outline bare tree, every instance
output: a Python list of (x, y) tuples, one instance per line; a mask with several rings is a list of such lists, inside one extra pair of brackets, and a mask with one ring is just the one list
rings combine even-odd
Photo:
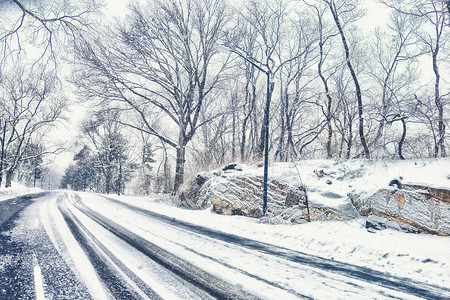
[[(234, 69), (237, 74), (242, 74), (244, 82), (243, 92), (243, 100), (239, 102), (241, 115), (240, 146), (240, 161), (245, 161), (250, 157), (255, 157), (257, 136), (258, 110), (257, 106), (258, 94), (258, 89), (257, 85), (260, 74), (259, 70), (248, 60), (240, 58), (234, 61)], [(237, 19), (238, 25), (231, 32), (227, 34), (227, 45), (229, 45), (230, 39), (234, 43), (239, 36), (240, 46), (243, 53), (250, 53), (252, 57), (255, 57), (260, 49), (257, 42), (258, 38), (258, 33), (256, 29), (241, 16)], [(239, 76), (235, 76), (233, 80), (238, 80)]]
[(401, 13), (406, 14), (413, 16), (420, 17), (424, 17), (428, 15), (441, 14), (450, 14), (450, 0), (419, 1), (411, 0), (379, 0), (379, 2), (384, 4), (389, 7)]
[[(330, 70), (324, 70), (325, 63), (333, 47), (331, 42), (332, 38), (339, 34), (329, 29), (324, 19), (325, 13), (325, 9), (320, 7), (320, 5), (314, 5), (304, 1), (313, 11), (317, 18), (318, 44), (318, 52), (319, 50), (317, 68), (319, 77), (323, 85), (326, 99), (324, 114), (326, 118), (327, 126), (327, 137), (326, 146), (327, 158), (332, 158), (332, 146), (333, 130), (332, 126), (333, 116), (333, 100), (332, 93), (330, 89), (329, 79), (335, 72), (326, 72)], [(335, 67), (330, 69), (336, 69)]]
[(345, 64), (342, 64), (336, 68), (336, 70), (332, 72), (331, 78), (336, 90), (336, 105), (333, 120), (334, 125), (340, 135), (339, 148), (338, 157), (349, 159), (351, 158), (355, 138), (353, 125), (358, 115), (357, 104), (353, 99), (353, 91), (350, 87), (352, 83), (352, 79), (345, 70)]
[[(406, 107), (401, 99), (411, 99), (412, 84), (416, 82), (417, 78), (414, 66), (414, 60), (423, 53), (420, 50), (417, 46), (417, 40), (415, 34), (420, 26), (420, 23), (406, 15), (393, 12), (389, 25), (389, 31), (383, 31), (380, 29), (375, 30), (375, 49), (374, 58), (377, 64), (371, 73), (379, 84), (381, 89), (381, 105), (379, 111), (379, 122), (377, 132), (372, 143), (374, 150), (377, 150), (377, 144), (383, 136), (385, 125), (389, 125), (396, 121), (401, 121), (403, 128), (402, 138), (401, 138), (398, 149), (400, 158), (403, 158), (402, 147), (406, 134), (406, 128), (407, 112)], [(385, 148), (383, 144), (381, 148)]]
[(44, 129), (49, 127), (56, 121), (61, 118), (62, 114), (66, 107), (66, 100), (60, 91), (61, 87), (52, 72), (46, 71), (45, 67), (40, 68), (40, 73), (15, 66), (13, 70), (4, 70), (1, 77), (0, 84), (0, 115), (2, 131), (1, 144), (2, 150), (2, 154), (0, 166), (6, 169), (6, 187), (10, 187), (14, 171), (15, 171), (23, 157), (28, 145), (32, 142), (33, 137)]
[(82, 0), (75, 5), (66, 1), (34, 1), (13, 0), (9, 1), (1, 1), (0, 6), (1, 10), (9, 12), (4, 17), (0, 25), (0, 71), (8, 58), (15, 54), (21, 54), (26, 47), (34, 47), (38, 49), (38, 56), (33, 58), (36, 61), (42, 61), (47, 62), (51, 60), (56, 63), (56, 57), (55, 46), (59, 43), (65, 43), (66, 40), (80, 37), (82, 29), (88, 27), (89, 23), (88, 19), (89, 15), (97, 11), (100, 6), (97, 0)]
[(280, 43), (276, 50), (276, 59), (279, 66), (278, 78), (280, 82), (280, 134), (278, 140), (278, 146), (274, 157), (286, 162), (289, 157), (294, 158), (297, 156), (295, 146), (294, 135), (295, 125), (298, 120), (299, 111), (303, 109), (304, 102), (308, 97), (309, 87), (315, 76), (307, 73), (314, 60), (313, 52), (316, 39), (317, 39), (316, 28), (307, 13), (301, 12), (296, 13), (290, 13), (286, 22), (286, 31), (290, 34), (283, 34), (280, 38)]
[[(434, 85), (434, 101), (438, 111), (438, 139), (435, 148), (434, 156), (436, 157), (440, 154), (442, 157), (446, 157), (445, 144), (445, 135), (444, 112), (444, 106), (440, 88), (441, 80), (441, 76), (439, 68), (439, 55), (445, 43), (443, 32), (446, 21), (448, 17), (444, 14), (437, 12), (432, 15), (427, 14), (426, 17), (428, 21), (434, 26), (433, 36), (429, 34), (420, 37), (429, 50), (432, 57), (433, 71), (435, 76)], [(433, 8), (437, 5), (433, 4)]]
[(442, 54), (448, 39), (445, 32), (446, 26), (450, 17), (447, 13), (448, 12), (449, 2), (444, 0), (430, 1), (426, 1), (418, 3), (408, 1), (386, 0), (379, 1), (400, 13), (416, 17), (426, 21), (426, 25), (429, 24), (429, 29), (425, 28), (418, 30), (418, 36), (421, 39), (432, 59), (432, 65), (434, 76), (434, 102), (438, 113), (437, 126), (437, 139), (435, 139), (434, 152), (435, 157), (441, 155), (442, 157), (446, 156), (445, 141), (445, 132), (444, 109), (443, 96), (441, 90), (441, 85), (442, 77), (439, 67), (442, 62)]
[[(196, 133), (198, 128), (206, 124), (209, 120), (200, 121), (200, 113), (206, 102), (220, 82), (227, 67), (227, 58), (215, 59), (218, 55), (217, 47), (227, 16), (223, 2), (218, 0), (201, 1), (197, 0), (188, 0), (182, 1), (173, 0), (169, 1), (156, 1), (145, 9), (137, 4), (131, 7), (132, 13), (127, 24), (119, 25), (119, 33), (120, 41), (108, 42), (95, 48), (91, 45), (85, 45), (80, 48), (80, 57), (83, 61), (77, 81), (84, 91), (85, 95), (127, 108), (135, 112), (144, 125), (143, 129), (129, 123), (134, 128), (144, 131), (159, 138), (163, 142), (176, 149), (176, 166), (174, 188), (175, 193), (183, 182), (186, 157), (186, 146)], [(176, 138), (165, 126), (156, 126), (150, 122), (153, 117), (160, 115), (163, 122), (175, 124), (177, 128)]]
[[(241, 57), (247, 63), (250, 68), (255, 68), (265, 73), (267, 78), (267, 101), (270, 103), (273, 91), (274, 83), (270, 79), (276, 75), (281, 65), (275, 63), (275, 52), (279, 44), (283, 29), (287, 6), (284, 1), (274, 1), (266, 0), (261, 3), (253, 0), (246, 5), (244, 10), (238, 12), (239, 18), (236, 28), (228, 32), (227, 37), (226, 46), (234, 53)], [(268, 115), (268, 111), (264, 111), (264, 119), (262, 123), (256, 152), (258, 158), (262, 158), (265, 146), (266, 127)], [(241, 35), (242, 32), (249, 33), (245, 35)]]
[(370, 152), (367, 144), (366, 139), (364, 132), (364, 124), (363, 109), (362, 94), (359, 80), (356, 72), (352, 62), (350, 50), (344, 30), (345, 23), (341, 23), (342, 14), (347, 14), (353, 17), (359, 18), (357, 11), (357, 4), (345, 2), (336, 5), (336, 1), (332, 0), (322, 0), (327, 4), (332, 15), (334, 21), (341, 37), (342, 42), (343, 46), (347, 65), (353, 80), (355, 87), (355, 91), (356, 97), (358, 104), (358, 110), (359, 124), (358, 128), (360, 140), (361, 144), (363, 148), (364, 155), (366, 158), (370, 158)]

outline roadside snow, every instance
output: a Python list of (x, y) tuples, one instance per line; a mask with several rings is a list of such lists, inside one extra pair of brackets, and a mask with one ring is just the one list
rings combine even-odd
[[(299, 225), (274, 225), (260, 224), (258, 219), (235, 216), (224, 216), (216, 214), (209, 209), (202, 211), (193, 211), (175, 207), (157, 197), (109, 196), (127, 203), (198, 225), (311, 254), (348, 263), (367, 267), (397, 276), (450, 288), (450, 238), (420, 234), (413, 234), (387, 230), (371, 233), (364, 228), (364, 219), (357, 219), (346, 222), (315, 222)], [(321, 160), (298, 162), (296, 165), (292, 163), (276, 163), (269, 169), (269, 176), (299, 181), (301, 179), (307, 187), (310, 200), (317, 204), (338, 207), (350, 204), (346, 193), (353, 192), (369, 194), (383, 187), (387, 187), (390, 180), (402, 177), (404, 183), (420, 184), (450, 189), (450, 159), (429, 160), (389, 161), (373, 161), (355, 160), (342, 162)], [(260, 174), (262, 169), (255, 166), (244, 166), (244, 173)], [(321, 169), (325, 173), (322, 178), (316, 175)], [(327, 184), (326, 180), (331, 180), (333, 184)]]
[(259, 223), (257, 219), (235, 216), (224, 216), (216, 214), (209, 209), (202, 211), (194, 211), (177, 208), (164, 203), (158, 203), (156, 199), (119, 196), (114, 196), (115, 199), (187, 222), (283, 247), (326, 258), (357, 265), (367, 267), (393, 275), (413, 279), (417, 281), (434, 284), (450, 288), (450, 238), (420, 234), (410, 234), (389, 230), (371, 233), (366, 230), (361, 220), (355, 220), (347, 222), (315, 222), (298, 225), (269, 225)]
[(0, 187), (0, 202), (6, 200), (19, 196), (28, 194), (37, 193), (41, 191), (43, 191), (39, 188), (29, 188), (23, 185), (16, 182), (12, 182), (12, 186), (10, 188)]

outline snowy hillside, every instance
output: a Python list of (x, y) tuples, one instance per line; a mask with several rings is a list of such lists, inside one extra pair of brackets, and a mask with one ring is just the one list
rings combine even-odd
[[(438, 188), (445, 188), (450, 189), (450, 159), (444, 159), (393, 160), (350, 160), (346, 161), (326, 160), (306, 160), (293, 163), (273, 163), (269, 170), (269, 177), (281, 178), (294, 183), (301, 181), (307, 188), (309, 200), (314, 203), (337, 207), (348, 204), (348, 193), (362, 193), (368, 195), (382, 188), (388, 187), (391, 180), (401, 178), (402, 183), (416, 184)], [(262, 168), (254, 166), (244, 166), (244, 171), (250, 174), (261, 175)]]

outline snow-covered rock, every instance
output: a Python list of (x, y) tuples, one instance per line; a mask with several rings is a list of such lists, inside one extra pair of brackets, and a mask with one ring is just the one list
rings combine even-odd
[[(387, 228), (411, 232), (424, 232), (448, 235), (450, 225), (449, 204), (444, 192), (450, 190), (450, 158), (430, 159), (393, 161), (387, 160), (350, 160), (346, 161), (324, 160), (305, 160), (288, 163), (271, 163), (269, 167), (269, 186), (267, 218), (260, 220), (265, 223), (277, 224), (284, 223), (304, 223), (308, 221), (344, 221), (355, 219), (365, 222), (366, 216), (375, 215), (382, 219)], [(211, 207), (216, 213), (230, 215), (240, 215), (261, 218), (262, 212), (263, 170), (260, 165), (256, 164), (231, 164), (213, 171), (200, 174), (188, 181), (178, 198), (179, 206), (197, 209)], [(415, 182), (415, 187), (406, 188), (402, 182)], [(434, 197), (441, 199), (437, 202), (429, 201)], [(422, 185), (426, 190), (417, 188)], [(366, 223), (371, 226), (371, 219)]]
[(193, 209), (204, 209), (210, 205), (209, 203), (203, 201), (202, 197), (199, 196), (202, 192), (202, 186), (210, 179), (212, 175), (205, 173), (201, 173), (194, 177), (190, 178), (187, 182), (184, 183), (177, 198), (178, 202), (178, 206)]
[[(403, 184), (401, 189), (390, 188), (380, 189), (368, 198), (351, 195), (352, 201), (355, 206), (362, 216), (374, 215), (385, 219), (392, 222), (397, 222), (403, 230), (408, 231), (422, 232), (446, 236), (450, 235), (450, 190), (445, 189), (428, 187), (419, 185), (413, 185)], [(391, 228), (394, 226), (386, 226), (386, 222), (382, 227), (378, 217), (378, 223), (368, 218), (366, 226), (377, 229), (382, 229), (387, 227)]]
[[(184, 186), (178, 197), (179, 206), (195, 209), (201, 209), (211, 206), (214, 212), (225, 215), (240, 215), (258, 218), (262, 217), (263, 197), (263, 176), (255, 174), (255, 170), (249, 169), (245, 170), (240, 165), (236, 169), (233, 163), (233, 169), (227, 166), (219, 171), (218, 170), (208, 173), (201, 173), (189, 180)], [(269, 178), (268, 185), (267, 206), (266, 217), (262, 221), (266, 223), (302, 223), (309, 221), (347, 220), (351, 218), (348, 214), (344, 213), (335, 207), (328, 207), (322, 203), (310, 202), (307, 198), (306, 188), (301, 181), (275, 174)], [(329, 191), (323, 196), (329, 198), (340, 198), (340, 196)]]
[[(228, 215), (242, 215), (252, 217), (262, 217), (263, 180), (262, 176), (241, 175), (241, 174), (226, 176), (229, 174), (221, 176), (215, 177), (205, 184), (204, 190), (201, 194), (202, 198), (202, 202), (210, 202), (213, 206), (213, 210), (218, 213)], [(306, 209), (306, 200), (304, 188), (301, 186), (293, 186), (279, 179), (272, 179), (268, 181), (267, 210), (266, 215), (269, 217), (280, 215), (285, 209), (294, 207), (302, 211)]]

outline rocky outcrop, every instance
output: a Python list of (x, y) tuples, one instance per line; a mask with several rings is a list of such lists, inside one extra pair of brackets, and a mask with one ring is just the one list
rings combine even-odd
[(205, 183), (211, 178), (211, 175), (207, 173), (201, 173), (194, 177), (191, 178), (181, 187), (180, 192), (177, 198), (178, 200), (178, 205), (185, 208), (194, 209), (204, 209), (209, 206), (209, 203), (202, 202), (201, 199), (202, 188)]
[[(206, 184), (202, 193), (200, 201), (204, 203), (210, 202), (213, 206), (213, 210), (219, 214), (232, 215), (241, 215), (253, 217), (262, 217), (263, 176), (238, 175), (233, 176), (225, 176), (215, 178)], [(285, 209), (294, 207), (301, 210), (306, 209), (305, 198), (305, 190), (300, 186), (294, 187), (280, 180), (273, 179), (268, 182), (267, 210), (265, 214), (269, 217), (280, 215)]]
[(402, 184), (402, 189), (380, 189), (370, 197), (362, 198), (355, 195), (350, 195), (353, 203), (361, 215), (366, 216), (374, 215), (386, 219), (385, 225), (381, 225), (380, 219), (377, 219), (378, 227), (393, 227), (388, 224), (397, 223), (401, 229), (406, 231), (421, 232), (445, 236), (450, 235), (450, 191), (445, 189), (440, 189), (416, 185)]
[[(258, 176), (247, 174), (237, 165), (230, 165), (219, 171), (208, 173), (202, 173), (190, 179), (183, 187), (178, 197), (178, 205), (184, 207), (192, 209), (203, 209), (209, 206), (218, 214), (231, 215), (239, 215), (257, 218), (261, 218), (263, 214), (262, 210), (263, 202), (263, 176)], [(260, 221), (267, 223), (303, 223), (308, 221), (347, 220), (351, 218), (336, 209), (308, 203), (305, 187), (292, 181), (287, 182), (280, 178), (270, 178), (268, 184), (268, 191), (266, 217)]]

